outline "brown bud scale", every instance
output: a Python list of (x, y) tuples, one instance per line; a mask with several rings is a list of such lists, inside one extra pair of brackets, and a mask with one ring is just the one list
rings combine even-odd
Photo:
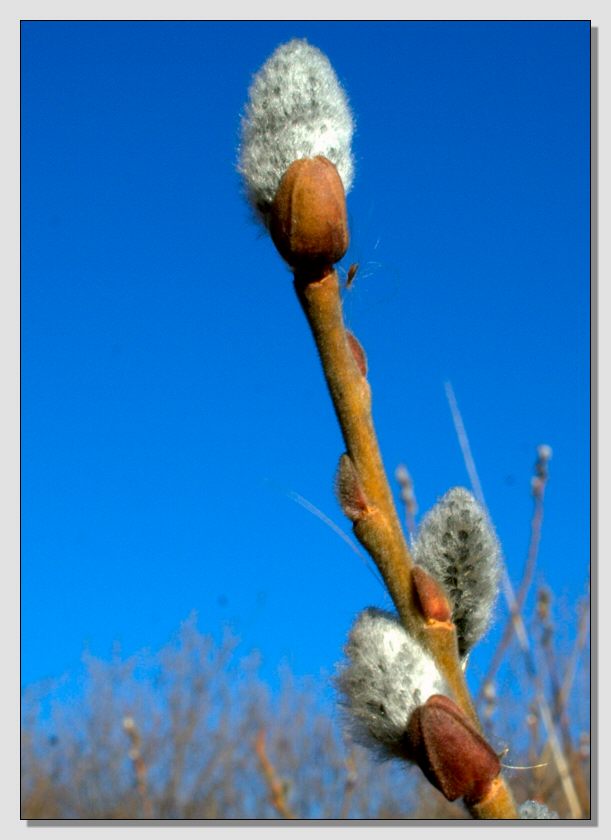
[(498, 777), (501, 767), (499, 757), (453, 701), (443, 695), (433, 695), (411, 715), (406, 732), (406, 753), (409, 759), (417, 763), (428, 780), (450, 801), (463, 797), (467, 803), (477, 803), (486, 796), (494, 779)]
[(270, 219), (270, 234), (281, 256), (294, 268), (299, 268), (307, 272), (324, 267), (330, 267), (340, 260), (347, 251), (349, 240), (345, 196), (343, 184), (335, 166), (326, 158), (319, 156), (314, 158), (305, 158), (294, 161), (289, 167), (282, 178), (272, 205)]
[(347, 330), (346, 335), (351, 352), (361, 373), (365, 377), (367, 374), (367, 360), (365, 352), (362, 346), (356, 337), (351, 332)]
[(436, 579), (421, 567), (416, 565), (412, 569), (412, 577), (417, 604), (425, 620), (429, 621), (450, 622), (452, 618), (452, 610), (443, 588)]
[(336, 479), (336, 493), (343, 511), (352, 522), (359, 520), (369, 510), (368, 502), (364, 492), (355, 466), (350, 457), (345, 452), (340, 458)]

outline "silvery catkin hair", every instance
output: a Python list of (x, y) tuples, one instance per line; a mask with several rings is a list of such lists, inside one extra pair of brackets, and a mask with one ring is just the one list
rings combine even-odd
[(347, 660), (339, 667), (336, 684), (342, 696), (340, 701), (346, 712), (352, 736), (356, 742), (374, 749), (381, 756), (393, 755), (400, 744), (412, 712), (432, 695), (446, 693), (447, 689), (434, 661), (404, 629), (395, 615), (375, 608), (369, 608), (358, 615), (350, 632), (345, 651)]
[(254, 76), (241, 124), (241, 139), (238, 168), (244, 180), (248, 199), (266, 226), (269, 210), (283, 174), (294, 160), (321, 155), (329, 159), (337, 168), (346, 192), (350, 189), (353, 177), (353, 159), (351, 149), (353, 121), (347, 98), (327, 57), (319, 50), (301, 39), (294, 39), (278, 47)]
[(470, 492), (463, 488), (457, 487), (449, 490), (428, 513), (421, 524), (413, 551), (415, 561), (444, 585), (452, 605), (453, 620), (456, 626), (460, 654), (463, 658), (486, 630), (490, 621), (498, 587), (500, 547), (497, 538), (485, 512)]

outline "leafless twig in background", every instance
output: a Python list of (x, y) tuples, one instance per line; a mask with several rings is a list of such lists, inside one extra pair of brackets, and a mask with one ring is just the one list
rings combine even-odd
[(544, 507), (544, 494), (548, 479), (548, 463), (551, 456), (551, 449), (546, 446), (538, 446), (535, 474), (532, 480), (532, 491), (534, 502), (534, 508), (531, 523), (531, 533), (527, 559), (521, 583), (512, 608), (500, 640), (482, 683), (479, 698), (483, 696), (484, 689), (491, 683), (503, 660), (507, 648), (511, 641), (513, 633), (520, 624), (521, 616), (535, 571), (540, 541)]
[(261, 729), (258, 734), (255, 741), (255, 749), (269, 792), (271, 804), (279, 814), (281, 816), (286, 819), (295, 819), (295, 816), (289, 807), (286, 801), (286, 785), (279, 777), (267, 754), (265, 740), (265, 730)]
[[(544, 694), (533, 657), (530, 643), (515, 593), (504, 562), (502, 562), (502, 587), (512, 620), (516, 636), (529, 674), (535, 685), (536, 697), (542, 721), (546, 730), (550, 747), (571, 814), (572, 818), (577, 819), (582, 817), (583, 813), (571, 775), (567, 760), (564, 754), (550, 708)], [(473, 490), (483, 508), (487, 508), (464, 424), (451, 383), (447, 382), (445, 388), (459, 442), (467, 470), (469, 474)]]
[(414, 489), (413, 481), (410, 474), (405, 466), (402, 464), (397, 467), (395, 473), (395, 477), (399, 485), (401, 493), (401, 500), (404, 506), (406, 527), (410, 541), (413, 541), (416, 529), (415, 519), (415, 515), (417, 511), (417, 504)]
[(147, 780), (147, 772), (146, 765), (142, 756), (141, 745), (141, 735), (132, 716), (127, 716), (123, 718), (123, 728), (130, 740), (131, 746), (129, 753), (129, 757), (132, 762), (134, 769), (136, 784), (142, 807), (142, 814), (145, 819), (149, 819), (153, 817), (152, 803), (148, 795)]

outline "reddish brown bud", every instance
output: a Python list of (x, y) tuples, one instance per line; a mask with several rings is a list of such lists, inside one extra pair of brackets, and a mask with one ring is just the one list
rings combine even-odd
[(359, 369), (363, 376), (367, 376), (367, 360), (365, 352), (362, 346), (358, 340), (350, 331), (346, 331), (347, 338), (350, 349)]
[(368, 503), (355, 466), (350, 457), (344, 453), (340, 459), (336, 479), (336, 493), (343, 511), (348, 518), (354, 522), (361, 518), (368, 509)]
[(452, 618), (452, 611), (447, 597), (442, 587), (437, 580), (421, 567), (416, 565), (412, 569), (412, 577), (417, 604), (425, 620), (434, 620), (442, 622), (450, 622)]
[(468, 803), (477, 803), (485, 796), (494, 780), (499, 775), (501, 767), (499, 757), (453, 701), (442, 695), (433, 695), (413, 712), (409, 720), (405, 738), (408, 758), (418, 764), (425, 776), (450, 802), (462, 797)]
[(340, 260), (347, 251), (349, 240), (345, 196), (343, 184), (335, 166), (326, 158), (321, 156), (313, 158), (305, 158), (294, 161), (283, 175), (272, 205), (270, 220), (270, 234), (281, 256), (293, 267), (298, 267), (310, 271), (314, 268), (330, 267)]

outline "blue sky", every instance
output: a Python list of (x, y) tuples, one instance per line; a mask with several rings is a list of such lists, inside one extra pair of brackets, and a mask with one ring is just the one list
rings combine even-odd
[[(286, 267), (251, 218), (235, 168), (239, 121), (251, 76), (278, 44), (302, 36), (327, 53), (347, 91), (356, 118), (356, 177), (348, 202), (352, 241), (342, 268), (357, 260), (361, 269), (345, 300), (346, 321), (367, 349), (376, 425), (387, 469), (408, 465), (422, 514), (451, 486), (469, 484), (443, 386), (451, 380), (461, 409), (487, 500), (514, 582), (525, 564), (532, 504), (529, 487), (537, 444), (554, 448), (536, 583), (545, 582), (570, 605), (587, 590), (589, 552), (589, 23), (132, 22), (25, 22), (22, 29), (22, 683), (77, 669), (84, 646), (105, 657), (117, 640), (126, 653), (162, 646), (194, 609), (201, 629), (219, 636), (225, 623), (263, 657), (262, 674), (273, 683), (282, 662), (301, 675), (332, 671), (355, 613), (367, 605), (389, 606), (388, 598), (367, 567), (334, 532), (290, 498), (297, 492), (350, 533), (333, 494), (333, 477), (343, 445), (313, 346)], [(474, 681), (493, 650), (494, 632), (473, 653)]]

